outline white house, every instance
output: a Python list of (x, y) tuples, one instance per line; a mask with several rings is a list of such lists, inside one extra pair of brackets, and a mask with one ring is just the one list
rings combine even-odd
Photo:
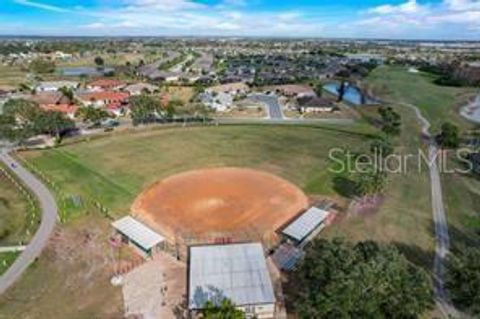
[(44, 82), (40, 82), (40, 84), (35, 88), (36, 92), (55, 92), (59, 90), (60, 88), (65, 87), (73, 90), (77, 88), (79, 85), (79, 83), (74, 81), (48, 81)]

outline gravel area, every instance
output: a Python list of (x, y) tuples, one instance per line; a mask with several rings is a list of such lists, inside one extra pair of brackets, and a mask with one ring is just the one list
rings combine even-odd
[(125, 309), (125, 316), (131, 316), (140, 317), (146, 319), (165, 319), (176, 318), (175, 313), (181, 306), (185, 299), (186, 287), (186, 266), (179, 262), (169, 255), (162, 254), (149, 261), (125, 275), (124, 279), (123, 290)]

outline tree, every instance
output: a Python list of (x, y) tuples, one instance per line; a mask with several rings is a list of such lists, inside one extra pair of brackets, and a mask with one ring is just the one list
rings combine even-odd
[(439, 145), (443, 148), (458, 148), (459, 144), (460, 144), (459, 131), (457, 126), (451, 123), (447, 122), (446, 122), (442, 124), (441, 128), (441, 132), (436, 136), (436, 140)]
[(50, 60), (40, 58), (36, 58), (38, 59), (35, 59), (30, 63), (29, 68), (32, 72), (39, 74), (52, 73), (55, 71), (56, 67), (54, 62)]
[(98, 56), (96, 58), (95, 56), (94, 63), (96, 64), (97, 68), (101, 69), (102, 68), (104, 67), (104, 59), (102, 57)]
[(136, 125), (140, 123), (144, 124), (154, 122), (160, 118), (164, 117), (165, 113), (162, 107), (160, 100), (156, 97), (143, 94), (132, 97), (130, 99), (130, 107), (132, 120), (134, 125)]
[(89, 106), (87, 107), (83, 107), (78, 109), (76, 115), (77, 117), (81, 118), (83, 122), (88, 123), (98, 123), (111, 117), (110, 116), (110, 115), (106, 110), (94, 108), (94, 107)]
[(60, 90), (58, 90), (62, 95), (64, 97), (67, 99), (69, 104), (73, 104), (75, 101), (75, 96), (74, 91), (70, 88), (64, 86), (58, 89)]
[(74, 122), (67, 118), (61, 112), (44, 111), (40, 109), (36, 103), (20, 99), (13, 99), (6, 102), (4, 106), (4, 113), (0, 117), (0, 136), (9, 140), (21, 143), (33, 136), (40, 134), (49, 134), (58, 138), (65, 131), (74, 127)]
[(378, 111), (381, 117), (382, 125), (382, 131), (386, 134), (391, 136), (395, 136), (400, 134), (401, 130), (401, 117), (398, 113), (394, 111), (392, 107), (380, 107)]
[(426, 272), (412, 264), (392, 246), (382, 245), (372, 241), (363, 242), (353, 245), (338, 239), (331, 241), (320, 239), (314, 241), (307, 249), (305, 258), (300, 267), (291, 274), (289, 280), (290, 285), (289, 290), (292, 294), (292, 302), (300, 318), (323, 318), (327, 319), (348, 318), (381, 318), (404, 319), (417, 318), (431, 307), (433, 299), (431, 280)]
[(4, 104), (3, 109), (3, 113), (0, 117), (0, 138), (4, 138), (13, 142), (15, 141), (22, 143), (27, 139), (35, 135), (36, 133), (34, 122), (34, 120), (39, 110), (35, 103), (21, 99), (11, 99)]
[(322, 83), (318, 83), (315, 87), (314, 92), (315, 90), (316, 95), (320, 97), (323, 95), (323, 85)]
[(66, 131), (75, 127), (74, 122), (70, 119), (66, 118), (63, 113), (55, 111), (40, 111), (34, 120), (34, 124), (36, 133), (41, 134), (48, 134), (54, 137), (59, 141), (62, 133)]
[(449, 256), (447, 269), (446, 286), (450, 292), (452, 300), (458, 308), (474, 316), (480, 316), (480, 249), (472, 247), (470, 248), (464, 248), (460, 251)]
[(357, 173), (356, 181), (356, 185), (357, 193), (362, 196), (367, 196), (372, 195), (383, 192), (385, 188), (386, 184), (386, 174), (383, 172), (372, 168), (365, 172), (361, 172)]
[(371, 152), (375, 155), (384, 158), (389, 155), (393, 153), (394, 149), (394, 146), (393, 146), (391, 141), (387, 138), (381, 137), (374, 139), (371, 144), (370, 147)]
[(236, 309), (235, 305), (233, 304), (231, 300), (224, 298), (218, 306), (211, 301), (207, 301), (204, 308), (202, 312), (204, 319), (245, 319), (245, 314), (240, 310)]

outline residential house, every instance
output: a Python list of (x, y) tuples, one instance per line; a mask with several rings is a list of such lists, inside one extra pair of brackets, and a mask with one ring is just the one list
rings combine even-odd
[(74, 120), (77, 110), (80, 108), (76, 105), (70, 104), (40, 104), (39, 106), (42, 110), (47, 111), (52, 111), (59, 112), (63, 114), (67, 117)]
[(309, 86), (305, 85), (297, 85), (294, 84), (290, 85), (283, 85), (275, 86), (274, 89), (281, 94), (287, 97), (292, 98), (314, 97), (316, 96), (316, 94), (313, 89)]
[(122, 81), (114, 79), (99, 79), (94, 81), (87, 84), (87, 89), (94, 91), (114, 91), (122, 89), (126, 84)]
[(132, 84), (127, 86), (122, 90), (126, 92), (133, 96), (137, 95), (141, 95), (143, 93), (153, 93), (158, 91), (160, 87), (147, 83), (135, 83), (137, 84)]
[(75, 90), (79, 85), (79, 83), (74, 81), (46, 81), (44, 82), (40, 82), (40, 83), (35, 89), (36, 92), (57, 92), (60, 88), (65, 87), (69, 89)]
[(237, 82), (235, 83), (230, 83), (216, 86), (208, 88), (206, 91), (209, 92), (221, 93), (228, 94), (234, 96), (241, 94), (247, 94), (250, 90), (249, 86), (246, 84), (242, 82)]
[(317, 113), (330, 112), (334, 111), (336, 106), (334, 100), (330, 98), (318, 97), (302, 97), (297, 100), (298, 104), (298, 108), (301, 113)]
[(103, 91), (97, 92), (91, 92), (80, 94), (79, 97), (80, 101), (86, 106), (91, 106), (96, 108), (107, 107), (114, 105), (126, 105), (128, 101), (129, 94), (125, 92)]

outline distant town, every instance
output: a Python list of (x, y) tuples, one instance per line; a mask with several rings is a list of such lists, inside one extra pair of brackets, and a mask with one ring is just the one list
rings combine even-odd
[[(216, 37), (57, 37), (1, 36), (0, 49), (0, 318), (306, 318), (474, 318), (480, 315), (480, 213), (477, 206), (480, 201), (480, 42), (352, 39)], [(418, 170), (396, 171), (393, 159), (421, 152), (429, 159)], [(436, 163), (441, 156), (454, 169), (446, 174)], [(334, 149), (353, 156), (331, 159)], [(380, 161), (393, 169), (386, 173), (373, 164)], [(363, 169), (347, 169), (350, 159)]]

